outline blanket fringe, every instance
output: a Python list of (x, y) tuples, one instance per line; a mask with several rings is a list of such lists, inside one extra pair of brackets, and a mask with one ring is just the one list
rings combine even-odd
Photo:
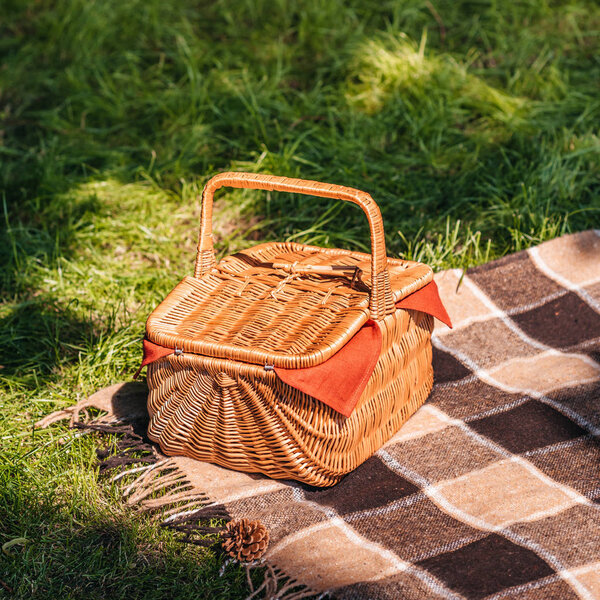
[(207, 540), (203, 536), (220, 533), (224, 530), (223, 526), (213, 526), (207, 523), (216, 520), (224, 521), (229, 520), (229, 516), (222, 506), (217, 506), (209, 505), (196, 510), (188, 511), (173, 515), (164, 521), (161, 525), (182, 534), (182, 541), (203, 547), (209, 547), (214, 545), (214, 540)]
[[(244, 600), (279, 600), (300, 600), (306, 598), (311, 598), (318, 600), (328, 597), (328, 593), (317, 594), (304, 585), (289, 577), (285, 573), (269, 564), (262, 561), (246, 565), (246, 575), (247, 583), (252, 593)], [(264, 568), (263, 580), (260, 586), (255, 589), (251, 577), (251, 571), (256, 568)]]

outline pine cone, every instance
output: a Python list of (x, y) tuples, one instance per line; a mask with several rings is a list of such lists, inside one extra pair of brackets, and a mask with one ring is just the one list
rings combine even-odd
[(226, 553), (241, 562), (251, 562), (261, 557), (266, 550), (269, 542), (269, 533), (266, 527), (259, 521), (251, 521), (245, 518), (233, 520), (227, 523), (226, 528), (220, 534), (222, 538), (222, 546)]

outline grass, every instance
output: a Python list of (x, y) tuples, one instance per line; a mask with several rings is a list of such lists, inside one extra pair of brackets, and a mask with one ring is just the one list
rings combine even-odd
[[(185, 546), (145, 516), (122, 508), (117, 489), (97, 480), (94, 459), (95, 439), (77, 436), (62, 425), (36, 432), (31, 425), (40, 417), (110, 383), (129, 378), (138, 360), (145, 316), (182, 276), (191, 272), (199, 218), (198, 193), (206, 179), (220, 170), (235, 169), (317, 179), (364, 188), (381, 204), (389, 253), (427, 261), (437, 268), (468, 267), (569, 232), (599, 226), (600, 9), (594, 1), (551, 2), (542, 0), (412, 1), (235, 0), (172, 2), (159, 1), (11, 0), (0, 6), (0, 177), (1, 199), (0, 265), (0, 544), (21, 537), (28, 540), (0, 558), (0, 578), (13, 592), (0, 586), (0, 598), (243, 598), (247, 591), (242, 571), (230, 566), (221, 578), (214, 554)], [(368, 249), (367, 223), (355, 207), (300, 196), (230, 191), (219, 194), (216, 219), (217, 247), (222, 255), (260, 240), (290, 239), (331, 246)]]

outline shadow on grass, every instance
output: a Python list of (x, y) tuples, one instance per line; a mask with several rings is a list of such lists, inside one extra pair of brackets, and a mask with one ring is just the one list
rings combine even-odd
[[(31, 288), (31, 271), (39, 267), (48, 269), (54, 267), (59, 258), (70, 258), (77, 249), (77, 239), (80, 232), (93, 225), (93, 217), (103, 208), (100, 200), (92, 195), (77, 197), (71, 194), (57, 194), (49, 201), (38, 198), (33, 198), (26, 202), (15, 199), (5, 198), (3, 219), (0, 225), (0, 261), (3, 267), (0, 277), (0, 296), (6, 296), (22, 288)], [(71, 182), (73, 190), (77, 185)]]
[(86, 389), (99, 383), (98, 372), (110, 373), (109, 377), (130, 379), (135, 371), (133, 366), (141, 355), (141, 349), (137, 340), (139, 333), (136, 328), (118, 325), (115, 313), (104, 315), (102, 319), (86, 318), (85, 311), (76, 312), (77, 301), (62, 303), (52, 296), (40, 295), (19, 303), (0, 305), (0, 376), (7, 381), (26, 386), (41, 392), (47, 384), (61, 383), (66, 376), (65, 368), (77, 364), (79, 380), (69, 376), (68, 395), (73, 396), (80, 387), (81, 377), (86, 383)]
[(87, 600), (111, 598), (127, 600), (139, 598), (144, 600), (206, 598), (239, 598), (247, 593), (244, 568), (230, 565), (224, 575), (220, 575), (221, 562), (216, 553), (178, 542), (172, 535), (159, 529), (145, 517), (101, 516), (95, 515), (91, 522), (72, 521), (62, 513), (32, 505), (22, 508), (19, 518), (4, 519), (0, 529), (4, 539), (24, 536), (28, 541), (21, 547), (15, 547), (9, 556), (0, 556), (0, 569), (3, 581), (14, 591), (9, 597), (38, 599), (63, 598)]
[(37, 376), (46, 377), (55, 367), (76, 358), (80, 350), (93, 345), (99, 334), (95, 330), (93, 323), (76, 318), (69, 309), (59, 306), (53, 299), (39, 298), (31, 299), (4, 309), (0, 314), (0, 363), (3, 375), (10, 376), (28, 375), (34, 370)]

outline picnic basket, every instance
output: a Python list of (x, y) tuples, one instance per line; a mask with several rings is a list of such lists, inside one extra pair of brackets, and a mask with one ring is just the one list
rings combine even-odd
[[(377, 451), (427, 398), (433, 383), (431, 336), (433, 317), (423, 312), (396, 308), (397, 302), (432, 281), (432, 269), (420, 263), (387, 258), (381, 212), (369, 194), (356, 189), (312, 181), (249, 173), (223, 173), (212, 178), (203, 190), (200, 233), (194, 275), (185, 277), (150, 315), (146, 327), (146, 341), (170, 352), (148, 364), (149, 437), (168, 455), (182, 455), (247, 472), (262, 473), (274, 478), (292, 478), (316, 486), (331, 486)], [(223, 186), (296, 193), (348, 201), (358, 205), (366, 214), (370, 228), (371, 254), (286, 242), (263, 243), (215, 262), (211, 224), (214, 192)], [(276, 371), (310, 369), (331, 360), (367, 323), (375, 323), (381, 335), (381, 349), (363, 391), (350, 416), (344, 416), (320, 400), (284, 383)]]

